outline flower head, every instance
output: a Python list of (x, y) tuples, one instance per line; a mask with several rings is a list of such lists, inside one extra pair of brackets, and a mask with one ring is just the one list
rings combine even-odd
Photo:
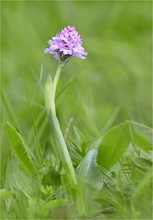
[(65, 27), (60, 33), (57, 33), (55, 37), (48, 41), (49, 45), (50, 45), (48, 49), (47, 47), (44, 52), (47, 53), (53, 54), (55, 59), (59, 60), (59, 62), (63, 61), (68, 62), (70, 58), (74, 56), (78, 57), (82, 59), (85, 59), (88, 53), (84, 51), (84, 49), (82, 46), (82, 40), (80, 37), (80, 36), (74, 27), (68, 26), (69, 27)]

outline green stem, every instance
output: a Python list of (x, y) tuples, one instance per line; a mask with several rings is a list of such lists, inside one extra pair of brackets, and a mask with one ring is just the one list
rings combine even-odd
[(59, 65), (56, 72), (53, 82), (53, 89), (52, 93), (53, 91), (52, 95), (53, 99), (52, 97), (53, 102), (54, 103), (52, 103), (54, 107), (53, 106), (53, 111), (56, 115), (55, 102), (55, 98), (56, 90), (58, 82), (61, 72), (63, 68), (63, 65), (59, 64)]
[(55, 100), (56, 90), (56, 89), (61, 72), (64, 66), (64, 62), (63, 64), (59, 64), (53, 82), (52, 81), (50, 75), (48, 78), (46, 82), (44, 96), (45, 94), (45, 101), (47, 112), (49, 116), (49, 119), (51, 130), (53, 133), (55, 141), (55, 148), (54, 150), (58, 157), (59, 157), (66, 174), (68, 180), (70, 185), (76, 185), (77, 182), (74, 169), (73, 166), (67, 147), (62, 133), (61, 131), (59, 122), (56, 116)]
[(53, 133), (55, 142), (55, 150), (57, 153), (59, 157), (66, 174), (69, 184), (75, 186), (77, 182), (76, 179), (75, 173), (71, 159), (62, 133), (61, 131), (59, 122), (55, 114), (51, 111), (50, 110), (49, 115), (50, 127)]

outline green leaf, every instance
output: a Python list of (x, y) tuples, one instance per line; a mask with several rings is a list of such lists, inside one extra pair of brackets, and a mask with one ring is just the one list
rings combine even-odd
[(97, 190), (100, 190), (102, 188), (103, 182), (102, 175), (98, 168), (97, 169), (96, 162), (95, 162), (98, 152), (98, 150), (96, 149), (92, 149), (88, 151), (88, 152), (84, 158), (79, 165), (78, 164), (77, 171), (78, 177), (85, 181), (85, 182), (90, 184), (91, 186)]
[(22, 192), (29, 198), (34, 195), (34, 193), (36, 190), (37, 189), (36, 184), (32, 179), (20, 170), (14, 161), (10, 161), (10, 163), (8, 165), (6, 173), (6, 182), (12, 187)]
[(99, 152), (97, 158), (98, 163), (104, 167), (109, 170), (112, 167), (120, 160), (124, 153), (127, 149), (131, 141), (131, 132), (128, 123), (122, 123), (110, 129), (103, 137), (100, 145), (99, 146)]
[(12, 143), (13, 148), (17, 156), (21, 163), (30, 173), (34, 173), (35, 169), (33, 164), (31, 160), (27, 151), (26, 146), (23, 139), (17, 130), (12, 125), (7, 122), (7, 127), (10, 139)]

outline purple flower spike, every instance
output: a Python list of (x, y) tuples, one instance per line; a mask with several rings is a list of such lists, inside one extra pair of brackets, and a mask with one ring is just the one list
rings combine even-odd
[(48, 41), (49, 45), (49, 48), (46, 48), (44, 52), (47, 53), (53, 54), (55, 59), (59, 61), (59, 62), (63, 61), (68, 62), (71, 57), (76, 56), (82, 59), (85, 59), (88, 53), (84, 51), (84, 49), (82, 46), (82, 40), (78, 34), (78, 33), (74, 27), (68, 26), (69, 27), (65, 27), (61, 32), (56, 34), (56, 36), (52, 38), (53, 39)]

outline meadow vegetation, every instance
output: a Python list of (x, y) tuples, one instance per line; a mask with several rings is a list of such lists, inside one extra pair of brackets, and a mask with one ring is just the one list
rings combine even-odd
[[(151, 1), (56, 1), (1, 1), (1, 45), (2, 51), (1, 64), (1, 162), (1, 219), (152, 219), (152, 164), (153, 158), (151, 142), (152, 130), (152, 122), (151, 118), (152, 108), (151, 96), (152, 66), (152, 30), (151, 18), (152, 14)], [(44, 99), (44, 89), (48, 73), (54, 78), (58, 63), (51, 55), (44, 53), (48, 40), (67, 25), (75, 26), (83, 40), (83, 45), (88, 53), (86, 60), (74, 58), (64, 67), (57, 87), (56, 102), (56, 110), (61, 129), (76, 173), (77, 182), (75, 186), (70, 184), (63, 169), (61, 161), (53, 150), (57, 146), (54, 142), (54, 135), (50, 130)]]

